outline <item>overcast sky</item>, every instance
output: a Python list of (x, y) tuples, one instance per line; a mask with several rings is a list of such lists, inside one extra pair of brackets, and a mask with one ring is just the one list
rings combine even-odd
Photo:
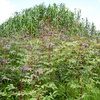
[(89, 22), (94, 22), (98, 30), (99, 29), (100, 31), (100, 0), (0, 0), (0, 24), (4, 22), (6, 20), (16, 11), (21, 11), (23, 9), (27, 8), (32, 7), (37, 4), (43, 3), (43, 1), (46, 5), (50, 3), (50, 4), (57, 3), (55, 4), (65, 3), (66, 7), (72, 10), (73, 12), (74, 8), (76, 8), (81, 9), (82, 13), (82, 17), (84, 18), (88, 17)]

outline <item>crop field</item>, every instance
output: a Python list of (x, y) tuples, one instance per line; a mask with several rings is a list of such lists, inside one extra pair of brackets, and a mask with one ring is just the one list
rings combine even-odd
[(0, 100), (100, 100), (100, 42), (100, 31), (97, 31), (94, 23), (89, 23), (88, 19), (81, 18), (81, 10), (73, 12), (66, 8), (64, 4), (57, 5), (55, 4), (47, 6), (44, 4), (34, 6), (33, 8), (24, 9), (24, 10), (20, 12), (15, 12), (13, 16), (11, 17), (0, 26)]

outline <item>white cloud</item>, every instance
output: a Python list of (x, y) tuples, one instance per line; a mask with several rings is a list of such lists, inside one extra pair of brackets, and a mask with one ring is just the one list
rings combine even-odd
[(0, 24), (10, 17), (15, 10), (15, 5), (11, 4), (10, 1), (11, 0), (0, 0)]

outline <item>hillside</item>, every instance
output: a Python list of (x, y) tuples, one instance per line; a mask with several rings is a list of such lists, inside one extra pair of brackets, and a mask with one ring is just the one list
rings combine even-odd
[(81, 18), (81, 11), (77, 11), (73, 12), (66, 8), (64, 4), (57, 5), (55, 4), (47, 6), (42, 4), (34, 6), (33, 8), (26, 9), (21, 12), (16, 12), (13, 17), (10, 18), (0, 26), (0, 65), (0, 100), (99, 100), (100, 94), (100, 36), (99, 38), (100, 33), (96, 29), (95, 25), (89, 23), (88, 19)]

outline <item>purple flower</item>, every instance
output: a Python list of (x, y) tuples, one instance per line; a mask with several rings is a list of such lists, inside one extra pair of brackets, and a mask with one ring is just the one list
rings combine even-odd
[(36, 54), (34, 57), (34, 60), (37, 60), (38, 58), (38, 56)]
[(47, 44), (47, 48), (49, 48), (53, 46), (54, 44), (51, 42), (50, 42)]
[(21, 68), (22, 72), (27, 71), (30, 69), (26, 66), (24, 66)]
[(89, 48), (89, 45), (88, 44), (84, 44), (85, 49), (86, 48)]

